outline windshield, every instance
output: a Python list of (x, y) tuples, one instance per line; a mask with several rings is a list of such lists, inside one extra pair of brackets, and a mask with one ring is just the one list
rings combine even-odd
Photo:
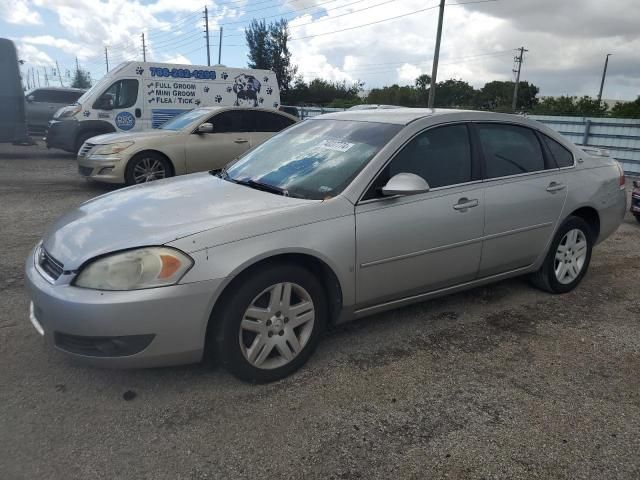
[(88, 90), (81, 96), (80, 96), (76, 102), (81, 104), (84, 102), (97, 91), (101, 91), (106, 85), (110, 81), (113, 79), (111, 76), (105, 76)]
[(188, 110), (170, 119), (162, 125), (157, 128), (167, 130), (172, 130), (176, 131), (181, 130), (193, 122), (197, 119), (201, 117), (205, 117), (212, 113), (208, 111), (203, 109), (196, 109), (192, 110)]
[(341, 192), (367, 163), (403, 126), (393, 124), (332, 120), (307, 120), (284, 131), (251, 151), (228, 168), (227, 173), (229, 180), (241, 182), (256, 182), (285, 191), (292, 196), (311, 199), (323, 199), (336, 195)]

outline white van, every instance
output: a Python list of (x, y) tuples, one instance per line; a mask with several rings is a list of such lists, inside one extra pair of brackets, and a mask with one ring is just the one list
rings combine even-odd
[(124, 62), (108, 73), (72, 105), (60, 109), (49, 123), (46, 136), (47, 148), (58, 148), (75, 153), (87, 139), (97, 135), (116, 132), (129, 132), (156, 128), (174, 116), (197, 107), (208, 106), (234, 106), (270, 108), (277, 109), (280, 103), (279, 89), (275, 73), (271, 71), (236, 68), (228, 68), (223, 65), (205, 66), (183, 65), (144, 62)]

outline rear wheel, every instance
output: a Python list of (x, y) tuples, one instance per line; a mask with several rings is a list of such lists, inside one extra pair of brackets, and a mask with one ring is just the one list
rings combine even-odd
[(128, 162), (125, 173), (125, 181), (127, 185), (132, 185), (145, 183), (173, 176), (173, 172), (169, 163), (164, 157), (159, 154), (152, 152), (143, 152), (134, 157)]
[(590, 262), (593, 244), (593, 234), (587, 222), (579, 217), (571, 216), (561, 225), (556, 234), (546, 257), (540, 269), (531, 276), (532, 284), (541, 289), (553, 293), (565, 293), (574, 289), (580, 282), (586, 273)]
[(306, 269), (293, 265), (274, 265), (243, 279), (223, 302), (221, 308), (216, 310), (212, 321), (220, 322), (215, 331), (215, 336), (210, 343), (210, 347), (215, 348), (221, 363), (234, 375), (246, 381), (261, 383), (273, 381), (283, 378), (294, 372), (306, 362), (315, 349), (326, 324), (327, 313), (325, 293), (318, 279)]

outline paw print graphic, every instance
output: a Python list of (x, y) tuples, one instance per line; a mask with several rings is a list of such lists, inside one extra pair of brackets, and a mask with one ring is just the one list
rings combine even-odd
[(274, 108), (278, 108), (279, 105), (278, 102), (274, 102), (273, 105)]
[(266, 90), (266, 94), (270, 95), (274, 92), (273, 91), (272, 87), (269, 86)]
[(209, 86), (205, 86), (204, 88), (204, 92), (207, 93), (208, 93), (210, 89)]
[(89, 117), (90, 115), (90, 111), (86, 110), (83, 113), (84, 117)]
[(198, 106), (201, 104), (201, 100), (199, 99), (197, 99), (193, 102)]
[(264, 101), (264, 98), (262, 97), (259, 98), (259, 102), (261, 105)]
[(144, 71), (145, 70), (141, 67), (137, 67), (136, 69), (136, 73), (139, 75), (142, 75)]
[(221, 76), (225, 81), (228, 77), (228, 73), (227, 72), (223, 72), (221, 75)]
[(263, 76), (263, 81), (266, 83), (268, 83), (269, 79), (266, 75), (264, 78)]
[(231, 88), (233, 87), (229, 86), (226, 88), (226, 92), (229, 93), (231, 93), (233, 89)]
[(222, 96), (220, 95), (216, 95), (215, 98), (215, 102), (217, 103), (221, 103), (222, 99)]

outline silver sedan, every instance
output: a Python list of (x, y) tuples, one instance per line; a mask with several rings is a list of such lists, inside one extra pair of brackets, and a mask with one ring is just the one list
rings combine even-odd
[(214, 357), (240, 378), (257, 382), (273, 381), (294, 372), (310, 357), (326, 326), (507, 278), (528, 274), (535, 286), (554, 294), (574, 289), (586, 274), (594, 245), (615, 232), (626, 210), (623, 173), (617, 162), (601, 152), (581, 150), (548, 128), (522, 117), (484, 112), (409, 109), (342, 112), (326, 115), (292, 126), (220, 170), (159, 181), (114, 192), (89, 201), (57, 220), (26, 261), (26, 277), (32, 300), (30, 320), (56, 349), (82, 361), (101, 366), (144, 367), (194, 362)]

